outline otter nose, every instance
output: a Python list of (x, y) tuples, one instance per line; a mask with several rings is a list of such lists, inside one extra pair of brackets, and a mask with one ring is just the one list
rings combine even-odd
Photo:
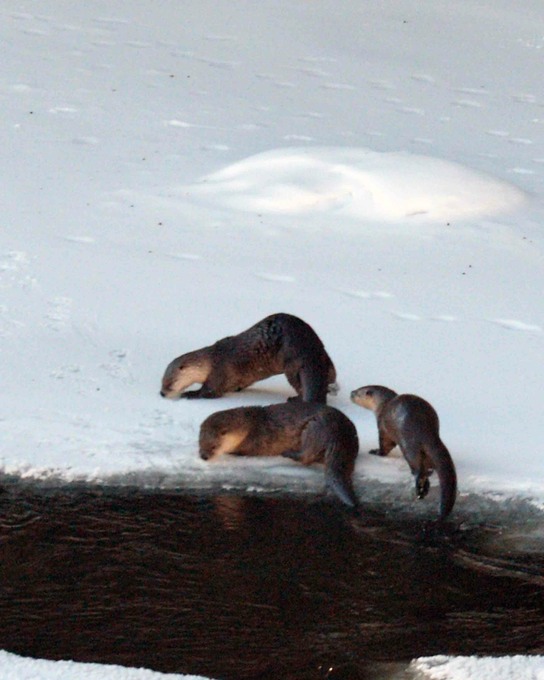
[(200, 451), (200, 457), (204, 460), (208, 460), (211, 456), (212, 455), (208, 452), (204, 451)]
[(166, 393), (162, 390), (160, 392), (160, 396), (162, 397), (166, 397)]

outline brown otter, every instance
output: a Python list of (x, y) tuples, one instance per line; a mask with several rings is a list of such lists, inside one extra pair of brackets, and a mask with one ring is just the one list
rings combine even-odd
[(324, 463), (326, 485), (342, 502), (351, 507), (357, 507), (357, 502), (352, 483), (352, 476), (359, 446), (356, 428), (349, 418), (333, 407), (315, 403), (295, 401), (268, 406), (240, 407), (217, 412), (206, 418), (200, 428), (199, 446), (201, 459), (207, 460), (224, 453), (245, 456), (284, 456), (306, 465)]
[(400, 395), (385, 386), (370, 385), (359, 388), (351, 393), (351, 401), (374, 412), (377, 420), (379, 435), (379, 448), (368, 453), (385, 456), (398, 444), (416, 479), (416, 493), (418, 498), (423, 498), (427, 495), (430, 485), (428, 477), (435, 468), (439, 478), (441, 490), (440, 507), (440, 517), (445, 518), (451, 511), (455, 502), (457, 486), (456, 470), (449, 452), (439, 436), (439, 418), (433, 407), (425, 400), (417, 396), (409, 394)]
[[(326, 403), (327, 391), (334, 392), (336, 373), (333, 363), (316, 333), (306, 322), (290, 314), (278, 313), (269, 316), (237, 335), (224, 338), (212, 345), (185, 354), (175, 359), (167, 366), (162, 381), (161, 396), (171, 398), (215, 398), (232, 391), (239, 391), (260, 380), (283, 373), (303, 401)], [(194, 383), (202, 383), (201, 389), (189, 391), (183, 390)]]

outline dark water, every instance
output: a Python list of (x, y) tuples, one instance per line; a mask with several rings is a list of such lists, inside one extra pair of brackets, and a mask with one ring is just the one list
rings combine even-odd
[(396, 520), (366, 508), (360, 518), (352, 518), (335, 505), (315, 501), (221, 495), (208, 497), (166, 493), (92, 491), (51, 492), (11, 489), (0, 496), (0, 648), (22, 655), (147, 667), (158, 671), (202, 674), (221, 679), (371, 678), (382, 662), (407, 662), (414, 657), (438, 653), (467, 654), (544, 653), (544, 558), (539, 553), (483, 554), (481, 548), (482, 528), (461, 532), (453, 523), (441, 532), (418, 521)]

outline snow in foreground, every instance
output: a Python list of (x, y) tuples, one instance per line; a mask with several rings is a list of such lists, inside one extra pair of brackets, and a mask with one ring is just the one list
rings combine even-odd
[(491, 658), (466, 657), (462, 656), (453, 658), (444, 656), (437, 656), (419, 659), (410, 665), (410, 669), (420, 673), (417, 677), (430, 680), (544, 680), (544, 656), (527, 657), (518, 655), (509, 657)]
[[(544, 680), (544, 657), (540, 656), (529, 657), (517, 656), (493, 658), (434, 656), (413, 661), (408, 668), (409, 676), (420, 680)], [(171, 674), (164, 674), (142, 669), (134, 669), (111, 665), (76, 663), (69, 661), (56, 661), (37, 660), (0, 651), (0, 680), (68, 680), (142, 680), (199, 680), (202, 676)]]
[(135, 669), (112, 665), (77, 663), (70, 661), (57, 661), (37, 660), (0, 651), (0, 680), (122, 680), (203, 680), (203, 676), (158, 673), (144, 669)]

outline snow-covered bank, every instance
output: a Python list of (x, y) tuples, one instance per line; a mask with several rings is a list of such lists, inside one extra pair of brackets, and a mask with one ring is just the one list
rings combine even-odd
[(7, 680), (75, 680), (206, 680), (201, 676), (159, 673), (144, 669), (137, 669), (111, 665), (77, 663), (70, 661), (56, 661), (38, 660), (26, 657), (22, 657), (0, 650), (0, 680)]
[(521, 680), (542, 680), (544, 676), (544, 656), (529, 657), (521, 656), (507, 656), (499, 658), (480, 657), (456, 657), (436, 656), (416, 660), (410, 665), (409, 672), (415, 672), (414, 678), (433, 680), (511, 680), (515, 678)]
[[(6, 48), (0, 75), (4, 143), (3, 228), (0, 234), (0, 328), (4, 387), (0, 400), (2, 471), (27, 478), (93, 481), (163, 479), (179, 483), (263, 477), (269, 483), (279, 468), (278, 486), (312, 483), (312, 471), (294, 470), (275, 462), (204, 464), (195, 456), (199, 423), (213, 409), (283, 400), (290, 392), (282, 377), (213, 403), (163, 403), (157, 393), (162, 372), (171, 357), (240, 331), (274, 310), (296, 313), (316, 327), (336, 363), (343, 390), (332, 402), (356, 420), (364, 452), (376, 443), (372, 417), (349, 403), (349, 390), (372, 381), (426, 396), (436, 407), (459, 472), (461, 491), (501, 492), (544, 499), (544, 472), (532, 450), (539, 434), (542, 336), (542, 166), (538, 58), (531, 17), (541, 17), (536, 3), (523, 20), (505, 2), (487, 18), (504, 47), (491, 58), (487, 34), (473, 31), (476, 6), (454, 12), (456, 46), (432, 37), (445, 16), (443, 6), (414, 7), (409, 1), (376, 10), (349, 3), (339, 15), (326, 0), (311, 8), (291, 3), (265, 4), (246, 15), (235, 6), (221, 12), (207, 2), (181, 9), (168, 2), (155, 9), (143, 0), (126, 9), (107, 3), (65, 8), (21, 2), (17, 12), (3, 9), (1, 30)], [(403, 460), (374, 460), (361, 454), (356, 479), (405, 480), (407, 472)], [(266, 25), (283, 41), (281, 56), (260, 34)], [(516, 71), (500, 70), (506, 52)]]

